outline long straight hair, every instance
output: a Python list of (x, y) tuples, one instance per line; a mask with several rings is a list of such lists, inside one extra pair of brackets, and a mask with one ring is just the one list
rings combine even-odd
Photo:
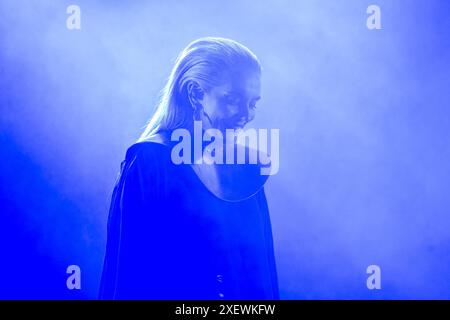
[(225, 81), (227, 71), (232, 68), (249, 67), (261, 72), (261, 66), (256, 55), (251, 52), (247, 47), (233, 40), (229, 39), (214, 37), (205, 37), (191, 42), (178, 56), (168, 79), (165, 85), (159, 102), (155, 112), (149, 121), (144, 131), (138, 140), (140, 142), (149, 140), (154, 136), (163, 132), (171, 132), (178, 128), (185, 128), (192, 124), (193, 120), (194, 111), (187, 97), (187, 84), (191, 81), (195, 81), (206, 91), (213, 87), (221, 84)]

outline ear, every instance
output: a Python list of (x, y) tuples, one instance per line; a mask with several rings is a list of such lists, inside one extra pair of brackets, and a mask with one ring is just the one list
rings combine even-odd
[(196, 110), (203, 108), (202, 102), (204, 95), (204, 91), (196, 81), (189, 81), (187, 85), (187, 96), (190, 103), (193, 109)]

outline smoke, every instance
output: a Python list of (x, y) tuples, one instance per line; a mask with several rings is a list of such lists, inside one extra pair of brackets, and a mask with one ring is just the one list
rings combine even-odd
[[(127, 147), (135, 141), (153, 110), (162, 87), (178, 52), (191, 41), (202, 36), (229, 37), (243, 43), (256, 53), (263, 65), (262, 98), (253, 127), (280, 128), (280, 171), (268, 181), (267, 192), (271, 213), (282, 299), (327, 298), (449, 298), (449, 201), (446, 193), (450, 186), (449, 157), (449, 31), (448, 4), (441, 1), (411, 1), (407, 4), (383, 0), (371, 1), (233, 1), (224, 3), (208, 1), (165, 2), (76, 1), (81, 10), (81, 30), (66, 29), (68, 1), (4, 1), (0, 6), (0, 110), (2, 171), (1, 182), (2, 212), (5, 216), (0, 239), (7, 254), (1, 272), (9, 276), (0, 291), (2, 297), (96, 298), (103, 259), (109, 198), (120, 164)], [(65, 268), (73, 263), (82, 269), (82, 291), (77, 293), (67, 290)], [(372, 264), (380, 265), (382, 273), (382, 290), (368, 291), (366, 268)], [(366, 7), (375, 3), (381, 8), (382, 30), (368, 30)]]

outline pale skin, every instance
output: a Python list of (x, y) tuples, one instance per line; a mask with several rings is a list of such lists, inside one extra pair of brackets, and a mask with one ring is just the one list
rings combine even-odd
[(228, 73), (223, 84), (214, 87), (209, 90), (203, 90), (199, 84), (194, 82), (188, 85), (188, 94), (191, 105), (199, 111), (201, 121), (205, 130), (211, 128), (218, 129), (224, 132), (227, 129), (240, 129), (244, 128), (246, 124), (254, 119), (255, 115), (257, 101), (260, 100), (261, 92), (261, 81), (259, 72), (247, 69)]
[[(225, 135), (226, 129), (243, 129), (247, 123), (254, 119), (256, 110), (256, 104), (261, 95), (261, 85), (260, 72), (246, 68), (238, 71), (228, 73), (223, 83), (208, 90), (203, 90), (198, 83), (192, 82), (188, 85), (188, 97), (192, 107), (197, 111), (198, 120), (202, 121), (202, 126), (203, 130), (212, 129), (219, 129)], [(240, 193), (240, 185), (230, 184), (230, 181), (239, 181), (239, 179), (229, 179), (234, 176), (242, 178), (247, 176), (246, 167), (238, 166), (223, 166), (199, 164), (193, 164), (192, 167), (194, 171), (200, 179), (214, 194), (228, 198), (230, 197), (230, 190), (234, 190), (233, 197), (239, 198), (239, 193), (248, 194), (247, 189)], [(259, 179), (253, 179), (258, 184)]]

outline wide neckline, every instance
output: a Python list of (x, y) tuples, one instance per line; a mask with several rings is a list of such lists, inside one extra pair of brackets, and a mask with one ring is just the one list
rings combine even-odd
[[(204, 164), (200, 165), (196, 164), (182, 164), (188, 167), (203, 187), (211, 194), (218, 199), (228, 202), (241, 202), (251, 198), (262, 190), (269, 176), (262, 176), (249, 171), (252, 171), (260, 169), (257, 165), (249, 164)], [(164, 146), (171, 153), (171, 145), (160, 134), (147, 140), (138, 142), (131, 146), (130, 149), (137, 145), (146, 144), (154, 144)], [(207, 178), (208, 174), (207, 171), (211, 172), (210, 167), (208, 166), (213, 166), (213, 169), (218, 176), (222, 176), (216, 183), (216, 188)], [(228, 188), (224, 184), (225, 179), (235, 184)], [(244, 187), (247, 183), (248, 189), (246, 190), (239, 191), (239, 187)], [(226, 172), (221, 170), (225, 170), (229, 168), (228, 172), (235, 176), (230, 178)], [(222, 169), (218, 166), (229, 166)], [(229, 167), (231, 166), (242, 166), (240, 167)], [(247, 181), (246, 178), (251, 179), (251, 181)], [(175, 164), (173, 165), (180, 166)]]

